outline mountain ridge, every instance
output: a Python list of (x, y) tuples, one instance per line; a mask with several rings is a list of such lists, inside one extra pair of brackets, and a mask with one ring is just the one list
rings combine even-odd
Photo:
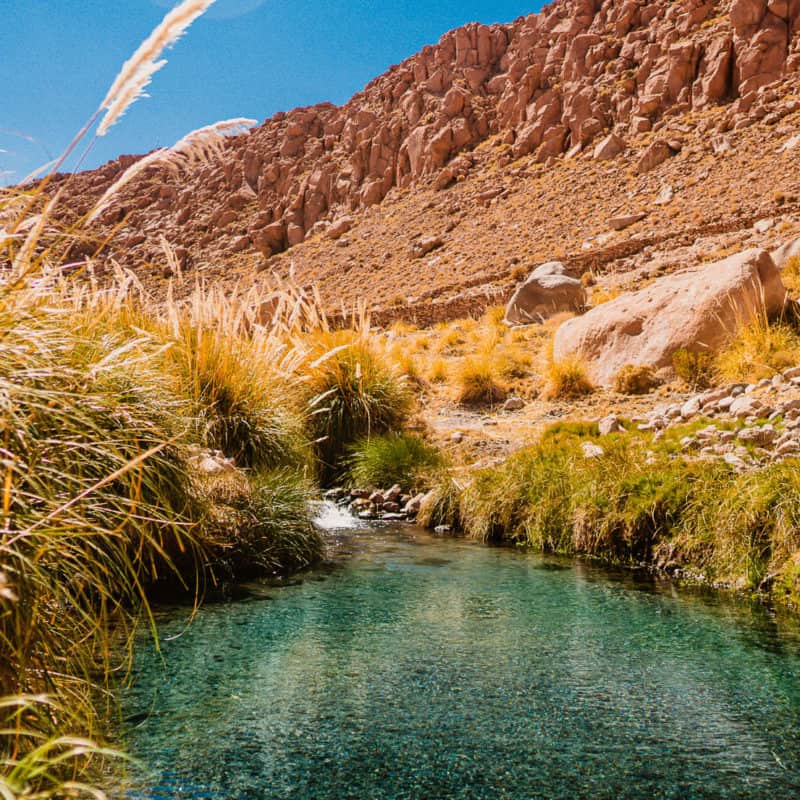
[[(411, 306), (449, 293), (456, 298), (470, 288), (503, 294), (513, 273), (539, 259), (573, 253), (578, 266), (610, 263), (601, 251), (593, 257), (583, 251), (638, 250), (628, 242), (643, 227), (643, 242), (738, 225), (772, 211), (771, 193), (782, 190), (784, 212), (800, 189), (779, 162), (773, 171), (755, 164), (767, 141), (777, 133), (776, 148), (787, 144), (798, 110), (800, 0), (729, 0), (714, 1), (561, 0), (507, 25), (469, 23), (378, 76), (342, 107), (326, 103), (277, 114), (247, 134), (231, 138), (211, 161), (177, 177), (165, 168), (151, 167), (123, 191), (102, 217), (95, 237), (76, 248), (75, 256), (95, 255), (99, 270), (112, 259), (133, 268), (156, 289), (168, 279), (157, 242), (162, 234), (176, 251), (185, 278), (248, 282), (267, 272), (320, 284), (325, 301), (350, 303), (363, 294), (375, 308)], [(673, 224), (674, 201), (639, 203), (643, 190), (667, 195), (692, 179), (726, 185), (718, 200), (724, 206), (736, 193), (740, 214), (708, 214), (703, 199), (683, 190), (681, 198), (698, 224)], [(84, 213), (136, 157), (122, 157), (102, 168), (55, 181), (67, 185), (68, 204), (74, 214)], [(740, 184), (751, 169), (762, 175), (767, 189), (757, 204), (749, 201)], [(530, 225), (540, 232), (542, 247), (536, 249), (504, 224), (503, 206), (512, 225)], [(602, 225), (616, 213), (634, 219), (619, 237)], [(495, 249), (500, 254), (482, 270), (469, 263)], [(710, 155), (724, 166), (719, 177), (706, 175), (715, 165), (699, 166)], [(464, 235), (470, 222), (484, 225), (485, 236)], [(576, 224), (567, 232), (558, 216), (563, 209)]]

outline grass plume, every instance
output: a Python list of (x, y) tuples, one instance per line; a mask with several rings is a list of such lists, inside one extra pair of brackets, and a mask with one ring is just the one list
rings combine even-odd
[(205, 13), (216, 0), (184, 0), (167, 14), (159, 25), (125, 63), (112, 84), (100, 107), (105, 114), (98, 129), (98, 135), (103, 136), (123, 115), (134, 101), (143, 95), (154, 74), (168, 62), (160, 57), (164, 52), (178, 41), (195, 20)]

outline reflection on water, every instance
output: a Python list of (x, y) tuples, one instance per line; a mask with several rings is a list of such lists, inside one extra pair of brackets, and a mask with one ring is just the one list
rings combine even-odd
[(331, 533), (345, 559), (291, 587), (260, 587), (255, 599), (203, 609), (192, 626), (184, 630), (185, 611), (163, 615), (161, 656), (143, 642), (127, 704), (129, 747), (144, 765), (130, 797), (259, 800), (266, 798), (734, 798), (796, 797), (800, 791), (800, 637), (795, 628), (777, 627), (767, 612), (723, 599), (676, 591), (629, 576), (614, 576), (590, 566), (429, 537), (412, 529), (362, 529)]

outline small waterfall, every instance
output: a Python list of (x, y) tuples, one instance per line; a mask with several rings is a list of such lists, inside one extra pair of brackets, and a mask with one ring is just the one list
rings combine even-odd
[(333, 531), (365, 527), (364, 521), (360, 520), (349, 513), (345, 508), (341, 508), (331, 501), (323, 501), (317, 504), (317, 512), (313, 520), (315, 525), (319, 528), (325, 531)]

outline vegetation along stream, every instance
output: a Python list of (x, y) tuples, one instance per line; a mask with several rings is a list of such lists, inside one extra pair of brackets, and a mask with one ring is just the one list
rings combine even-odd
[(246, 600), (204, 607), (188, 627), (185, 609), (162, 613), (160, 655), (153, 646), (139, 648), (132, 688), (126, 693), (127, 743), (140, 765), (132, 768), (130, 798), (213, 798), (217, 800), (276, 798), (731, 798), (797, 797), (800, 792), (800, 629), (744, 602), (619, 575), (579, 562), (432, 538), (415, 528), (337, 528), (329, 513), (329, 535), (335, 554), (332, 564), (287, 587), (254, 586)]

